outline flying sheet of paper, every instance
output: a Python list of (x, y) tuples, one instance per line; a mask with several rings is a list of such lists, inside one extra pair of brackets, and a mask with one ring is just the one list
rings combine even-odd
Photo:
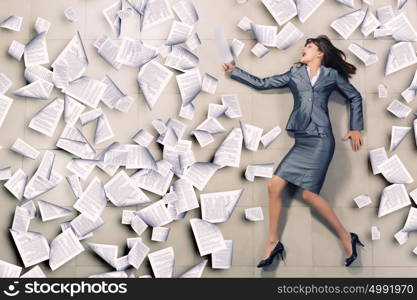
[(396, 16), (385, 23), (386, 28), (387, 28), (392, 31), (392, 36), (396, 41), (409, 42), (413, 42), (417, 41), (417, 32), (404, 13), (401, 13)]
[(353, 9), (354, 7), (355, 9), (355, 5), (354, 0), (336, 0), (337, 2), (342, 4), (348, 7)]
[(11, 150), (25, 157), (27, 157), (34, 160), (37, 158), (40, 152), (36, 149), (21, 139), (19, 138), (17, 138), (15, 142), (13, 144), (10, 149)]
[(212, 260), (212, 268), (215, 269), (229, 269), (232, 267), (233, 249), (233, 241), (231, 240), (225, 240), (226, 248), (226, 249), (216, 251), (211, 254)]
[(172, 8), (175, 13), (181, 21), (185, 23), (190, 25), (194, 25), (199, 19), (199, 16), (196, 9), (191, 1), (182, 0), (177, 2), (172, 5)]
[(245, 211), (245, 218), (250, 221), (260, 221), (264, 220), (264, 217), (263, 212), (261, 207), (254, 207), (250, 208), (246, 208)]
[(78, 15), (76, 10), (72, 7), (69, 7), (64, 10), (64, 14), (66, 18), (69, 22), (77, 22), (78, 20)]
[(256, 41), (262, 45), (271, 47), (275, 46), (275, 37), (277, 33), (277, 26), (260, 25), (260, 24), (251, 23), (251, 31)]
[(67, 216), (73, 215), (73, 212), (69, 209), (50, 202), (43, 200), (38, 200), (38, 205), (42, 220), (44, 222), (48, 221)]
[(297, 8), (293, 0), (273, 1), (275, 0), (262, 0), (262, 2), (273, 17), (278, 24), (280, 26), (281, 26), (292, 18), (297, 15)]
[(387, 98), (388, 94), (388, 90), (387, 86), (383, 84), (379, 84), (378, 87), (378, 97), (381, 98)]
[(239, 40), (234, 38), (232, 41), (231, 48), (232, 55), (236, 58), (241, 54), (243, 49), (244, 49), (245, 45), (246, 44)]
[(226, 40), (223, 28), (216, 28), (215, 32), (214, 34), (217, 47), (219, 56), (223, 62), (229, 63), (233, 61), (233, 56), (231, 52), (230, 48)]
[(163, 242), (167, 241), (170, 230), (170, 228), (164, 227), (154, 227), (153, 226), (151, 239), (152, 241)]
[(395, 151), (395, 150), (400, 144), (412, 129), (411, 127), (393, 126), (392, 125), (391, 135), (390, 152)]
[(210, 222), (211, 223), (218, 223), (227, 221), (230, 217), (234, 209), (242, 195), (243, 189), (238, 190), (234, 190), (222, 192), (200, 194), (201, 209), (202, 215), (202, 219)]
[(24, 61), (26, 68), (34, 65), (38, 65), (45, 64), (49, 63), (49, 57), (46, 38), (46, 32), (41, 32), (34, 37), (25, 45), (24, 56)]
[(381, 217), (400, 209), (407, 206), (412, 205), (408, 195), (404, 184), (391, 184), (383, 189), (381, 196), (380, 203), (378, 211), (378, 217)]
[(417, 95), (417, 70), (414, 74), (412, 81), (409, 87), (402, 92), (401, 95), (406, 102), (408, 103), (414, 100), (416, 95)]
[(271, 51), (260, 43), (256, 43), (254, 47), (252, 47), (251, 52), (256, 56), (259, 58), (261, 58), (263, 57)]
[(50, 245), (50, 252), (49, 265), (53, 271), (60, 267), (79, 254), (84, 251), (84, 248), (75, 235), (72, 229), (67, 229), (62, 233), (55, 237), (52, 241)]
[(200, 256), (203, 256), (221, 250), (226, 250), (227, 246), (223, 237), (223, 235), (217, 225), (211, 223), (201, 219), (195, 218), (191, 218), (190, 222), (195, 239), (199, 250)]
[(38, 34), (44, 32), (48, 32), (51, 25), (51, 22), (43, 18), (39, 17), (37, 17), (35, 24), (35, 30)]
[(381, 236), (381, 234), (379, 228), (375, 226), (372, 226), (371, 229), (371, 239), (374, 240), (380, 240)]
[(276, 139), (281, 134), (282, 130), (280, 127), (281, 126), (276, 126), (266, 133), (261, 137), (261, 143), (263, 144), (264, 148), (268, 148)]
[(263, 128), (257, 127), (253, 125), (249, 124), (245, 122), (239, 121), (240, 123), (241, 129), (242, 131), (245, 148), (251, 151), (257, 151), (260, 143), (263, 132)]
[(179, 278), (201, 278), (202, 275), (208, 261), (209, 260), (205, 259), (201, 262), (193, 266), (180, 275)]
[(385, 76), (389, 75), (400, 70), (417, 63), (417, 58), (416, 53), (413, 46), (411, 42), (399, 42), (391, 46), (388, 56), (385, 69)]
[(378, 19), (381, 23), (381, 27), (383, 28), (386, 28), (385, 24), (396, 16), (395, 15), (392, 5), (384, 5), (386, 6), (381, 6), (376, 9), (376, 14)]
[(298, 42), (304, 35), (304, 33), (299, 30), (292, 22), (288, 22), (280, 31), (275, 37), (275, 45), (278, 49), (283, 50), (285, 50), (289, 48)]
[(378, 62), (378, 57), (376, 53), (362, 47), (356, 43), (351, 43), (348, 48), (348, 50), (352, 52), (354, 54), (367, 66), (374, 64)]
[(35, 232), (26, 232), (9, 229), (19, 253), (25, 267), (26, 268), (32, 266), (49, 259), (50, 247), (47, 240), (41, 233)]
[(372, 203), (372, 201), (369, 195), (363, 194), (360, 195), (354, 198), (355, 203), (357, 204), (358, 208), (361, 208), (368, 205)]
[(20, 61), (24, 53), (25, 45), (17, 41), (13, 40), (9, 47), (8, 51), (8, 55), (15, 59), (15, 60)]
[(187, 169), (184, 175), (184, 179), (188, 181), (200, 191), (204, 189), (208, 182), (215, 173), (215, 172), (221, 167), (216, 164), (208, 162), (196, 162), (191, 165), (191, 167)]
[(377, 18), (368, 7), (366, 11), (366, 13), (360, 29), (363, 35), (366, 37), (377, 29), (381, 24)]
[(241, 158), (241, 153), (243, 140), (243, 136), (241, 128), (233, 128), (226, 137), (222, 143), (218, 148), (215, 153), (215, 158), (214, 156), (213, 162), (218, 165), (221, 166), (239, 167)]
[(137, 79), (140, 88), (144, 95), (147, 104), (150, 110), (154, 107), (160, 96), (166, 87), (173, 75), (173, 72), (168, 69), (154, 60), (153, 60), (142, 66), (138, 74)]
[(168, 247), (163, 249), (149, 253), (148, 258), (152, 268), (155, 278), (168, 278), (172, 277), (175, 261), (174, 251), (173, 247)]
[(251, 164), (247, 166), (245, 173), (245, 178), (250, 181), (254, 181), (254, 177), (262, 177), (271, 178), (273, 174), (273, 170), (274, 164), (272, 163), (269, 163), (265, 164)]
[(373, 173), (375, 175), (381, 173), (381, 172), (378, 166), (382, 163), (388, 160), (387, 151), (386, 153), (385, 147), (378, 147), (380, 148), (373, 149), (369, 151), (369, 156)]
[(13, 16), (10, 16), (0, 22), (0, 27), (3, 28), (10, 30), (16, 31), (20, 31), (22, 25), (23, 19), (24, 18), (20, 16), (16, 16), (12, 15)]
[(417, 208), (414, 207), (410, 207), (409, 213), (406, 220), (402, 230), (406, 232), (410, 232), (417, 231)]
[(308, 18), (310, 18), (313, 13), (316, 12), (319, 7), (323, 4), (325, 0), (295, 0), (295, 1), (297, 8), (298, 17), (301, 23), (305, 23), (306, 22)]
[(147, 0), (146, 3), (146, 8), (144, 11), (142, 26), (142, 31), (146, 31), (158, 25), (170, 20), (174, 19), (174, 14), (172, 11), (170, 4), (167, 0)]
[(394, 236), (394, 237), (400, 245), (402, 245), (407, 242), (407, 241), (409, 237), (409, 233), (405, 231), (401, 230), (397, 232)]
[(378, 167), (382, 174), (390, 183), (405, 184), (411, 183), (414, 181), (411, 175), (408, 171), (405, 166), (400, 159), (396, 153), (384, 162), (378, 165)]
[(358, 9), (358, 10), (348, 13), (339, 17), (333, 21), (330, 25), (335, 31), (345, 39), (348, 39), (351, 34), (355, 31), (355, 29), (359, 27), (363, 20), (365, 16), (365, 11)]
[(400, 118), (406, 118), (411, 112), (412, 111), (410, 107), (409, 107), (405, 104), (401, 103), (399, 100), (395, 99), (388, 105), (387, 110), (389, 111), (397, 117)]
[(29, 128), (34, 130), (47, 136), (52, 137), (57, 127), (63, 113), (64, 109), (64, 100), (60, 98), (55, 98), (55, 99), (42, 108), (39, 112), (36, 113), (34, 117), (30, 120), (29, 124)]
[(4, 122), (13, 102), (13, 99), (6, 96), (0, 94), (0, 129)]

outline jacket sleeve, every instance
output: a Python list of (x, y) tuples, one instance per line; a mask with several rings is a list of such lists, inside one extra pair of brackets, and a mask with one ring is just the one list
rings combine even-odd
[(337, 88), (346, 99), (349, 103), (350, 111), (350, 130), (363, 130), (364, 126), (362, 104), (362, 97), (359, 91), (342, 75), (336, 70), (337, 75), (336, 76), (336, 80)]
[(291, 74), (291, 70), (292, 68), (288, 71), (284, 73), (262, 78), (252, 75), (236, 66), (231, 74), (231, 78), (235, 80), (245, 84), (255, 89), (259, 90), (263, 90), (275, 88), (282, 88), (287, 87), (290, 80)]

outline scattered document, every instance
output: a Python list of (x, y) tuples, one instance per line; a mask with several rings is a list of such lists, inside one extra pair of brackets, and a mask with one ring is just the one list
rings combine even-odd
[(372, 201), (369, 195), (363, 194), (354, 198), (355, 203), (357, 204), (358, 208), (361, 208), (368, 205), (372, 203)]
[(220, 230), (216, 225), (201, 219), (195, 218), (191, 218), (190, 222), (195, 239), (199, 250), (200, 256), (203, 256), (221, 250), (226, 250), (227, 246)]
[(301, 23), (305, 23), (318, 8), (323, 4), (325, 0), (295, 0), (295, 1), (297, 8), (298, 17)]
[(411, 205), (411, 202), (404, 184), (391, 184), (383, 189), (380, 200), (380, 203), (378, 213), (378, 217), (381, 217), (400, 209), (407, 206)]
[(411, 42), (399, 42), (390, 47), (388, 58), (386, 63), (385, 72), (385, 76), (389, 75), (400, 70), (417, 63), (417, 58), (416, 53), (413, 46)]
[(217, 28), (214, 34), (217, 47), (218, 51), (220, 57), (223, 62), (229, 63), (233, 61), (233, 56), (230, 49), (225, 37), (223, 28)]
[(233, 241), (231, 240), (225, 240), (226, 248), (226, 249), (216, 251), (211, 254), (212, 260), (212, 268), (215, 269), (230, 269), (232, 265), (233, 251)]
[(292, 22), (288, 22), (280, 31), (275, 37), (275, 45), (278, 49), (283, 50), (285, 50), (289, 48), (298, 42), (304, 35), (304, 33), (299, 30)]
[(16, 31), (20, 31), (23, 20), (23, 17), (17, 16), (11, 15), (13, 16), (10, 16), (0, 22), (0, 27), (3, 28), (10, 30)]
[(414, 181), (410, 174), (396, 153), (388, 159), (384, 162), (378, 165), (378, 167), (384, 177), (391, 183), (402, 184), (406, 184), (411, 183)]
[(251, 164), (247, 166), (245, 173), (245, 178), (250, 181), (254, 181), (254, 177), (261, 177), (272, 178), (274, 164), (272, 163), (269, 163), (265, 164)]
[(69, 228), (63, 232), (53, 239), (50, 245), (50, 252), (49, 265), (52, 270), (53, 271), (60, 267), (84, 251), (84, 248), (75, 235), (73, 230)]
[(388, 112), (389, 111), (397, 117), (400, 118), (406, 118), (411, 112), (411, 108), (407, 106), (408, 105), (402, 103), (396, 99), (394, 99), (387, 108)]
[(245, 218), (250, 221), (260, 221), (264, 220), (263, 212), (261, 207), (254, 207), (252, 208), (246, 208), (245, 211)]
[(168, 247), (163, 249), (149, 253), (148, 256), (155, 278), (168, 278), (172, 277), (175, 261), (174, 251), (173, 247)]
[(373, 149), (369, 151), (369, 156), (373, 173), (375, 175), (381, 173), (381, 171), (378, 166), (382, 163), (389, 159), (388, 158), (385, 148), (386, 147), (382, 147), (374, 149)]
[(378, 62), (378, 57), (375, 52), (373, 52), (360, 46), (356, 43), (351, 43), (347, 50), (349, 50), (354, 54), (367, 66), (374, 64)]
[(202, 215), (202, 219), (207, 221), (211, 223), (218, 223), (227, 221), (230, 217), (232, 213), (243, 193), (243, 189), (238, 190), (234, 190), (222, 192), (200, 194), (201, 209)]
[(376, 226), (372, 226), (371, 229), (371, 239), (374, 240), (380, 240), (381, 236), (381, 234), (379, 228)]
[(76, 10), (72, 7), (68, 7), (68, 8), (64, 10), (64, 14), (66, 18), (69, 22), (77, 22), (78, 20), (78, 15)]
[(345, 39), (348, 39), (350, 35), (354, 32), (356, 28), (358, 28), (364, 19), (365, 15), (365, 11), (359, 9), (353, 12), (349, 13), (348, 13), (339, 17), (330, 24), (331, 28), (332, 28), (340, 35)]
[(387, 86), (383, 84), (379, 84), (378, 87), (378, 97), (381, 98), (387, 98), (388, 94), (388, 90)]
[(390, 152), (395, 151), (395, 150), (408, 134), (411, 130), (411, 127), (393, 126), (392, 125), (391, 136), (391, 141), (390, 148)]

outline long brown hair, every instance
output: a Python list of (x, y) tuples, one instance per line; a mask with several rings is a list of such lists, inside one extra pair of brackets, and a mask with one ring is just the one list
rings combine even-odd
[(351, 78), (353, 74), (355, 74), (357, 69), (354, 65), (347, 62), (345, 53), (341, 50), (335, 47), (331, 42), (329, 38), (325, 35), (320, 35), (315, 38), (308, 38), (305, 43), (305, 46), (310, 43), (314, 43), (318, 48), (324, 55), (322, 63), (324, 66), (333, 68), (339, 71), (339, 73), (347, 79)]

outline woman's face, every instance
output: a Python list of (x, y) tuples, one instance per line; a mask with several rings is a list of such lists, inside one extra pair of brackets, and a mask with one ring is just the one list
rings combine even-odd
[(300, 62), (305, 63), (311, 62), (312, 61), (316, 59), (320, 59), (323, 57), (324, 53), (320, 51), (318, 47), (312, 42), (309, 42), (303, 49), (301, 55)]

